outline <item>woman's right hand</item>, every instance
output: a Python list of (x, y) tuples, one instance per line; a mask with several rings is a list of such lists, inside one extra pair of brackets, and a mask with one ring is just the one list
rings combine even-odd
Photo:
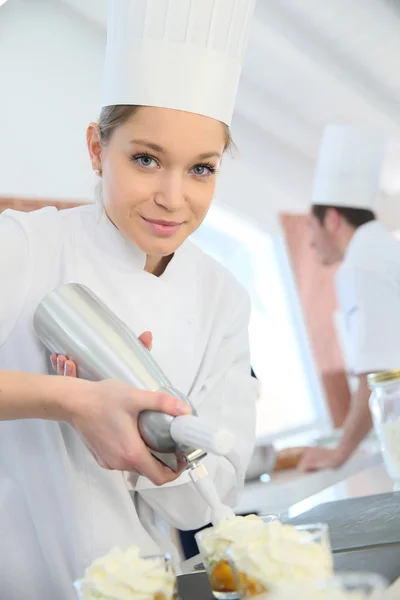
[(164, 465), (151, 454), (141, 437), (138, 427), (138, 419), (140, 412), (147, 410), (160, 411), (172, 416), (177, 416), (190, 413), (190, 407), (184, 402), (175, 397), (159, 392), (153, 392), (137, 389), (125, 383), (111, 380), (91, 382), (76, 379), (73, 383), (83, 387), (81, 393), (76, 393), (68, 401), (68, 422), (79, 434), (99, 464), (104, 468), (125, 471), (133, 471), (151, 480), (154, 484), (159, 485), (172, 481), (179, 475)]
[[(135, 472), (148, 478), (157, 486), (175, 480), (178, 475), (152, 456), (141, 438), (138, 428), (138, 415), (144, 410), (154, 410), (177, 416), (190, 413), (190, 409), (187, 404), (172, 396), (157, 392), (150, 392), (134, 388), (127, 384), (116, 381), (87, 382), (78, 380), (73, 384), (82, 389), (82, 393), (69, 399), (69, 422), (80, 435), (97, 462), (104, 468)], [(75, 363), (61, 355), (51, 355), (52, 368), (59, 374), (77, 378), (77, 369)], [(152, 349), (152, 333), (144, 332), (139, 338), (148, 350)]]

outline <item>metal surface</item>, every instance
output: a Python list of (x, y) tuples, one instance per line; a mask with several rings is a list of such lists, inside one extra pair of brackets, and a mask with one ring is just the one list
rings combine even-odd
[(336, 571), (349, 571), (374, 572), (386, 578), (391, 584), (400, 577), (400, 544), (391, 544), (345, 552), (334, 553), (334, 563)]
[(194, 573), (178, 576), (178, 591), (180, 600), (215, 600), (210, 587), (207, 575), (204, 571), (198, 573)]
[(396, 370), (388, 371), (369, 374), (367, 378), (368, 379), (368, 383), (371, 388), (381, 385), (400, 381), (400, 370), (398, 369)]
[(328, 524), (333, 552), (372, 547), (389, 544), (400, 544), (400, 491), (382, 494), (341, 500), (322, 504), (288, 521), (293, 524), (303, 524), (317, 522), (323, 522)]
[[(50, 352), (65, 355), (76, 363), (80, 377), (93, 381), (108, 379), (114, 379), (126, 382), (137, 388), (153, 391), (162, 390), (178, 397), (190, 404), (189, 400), (174, 388), (153, 358), (134, 333), (89, 289), (79, 284), (70, 283), (62, 286), (51, 292), (41, 301), (34, 315), (34, 329), (39, 338)], [(170, 465), (175, 456), (168, 458), (167, 453), (177, 454), (183, 457), (199, 456), (199, 449), (190, 447), (178, 448), (170, 433), (171, 417), (161, 412), (145, 411), (139, 416), (139, 426), (142, 437), (150, 449), (158, 453), (166, 453), (165, 460), (161, 454), (156, 456)], [(197, 413), (192, 405), (192, 415)]]

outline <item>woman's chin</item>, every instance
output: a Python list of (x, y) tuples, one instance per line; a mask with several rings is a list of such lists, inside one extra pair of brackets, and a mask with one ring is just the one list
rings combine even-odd
[(164, 239), (155, 238), (151, 239), (143, 240), (138, 240), (136, 243), (140, 250), (147, 255), (161, 258), (169, 256), (174, 253), (177, 249), (183, 242), (183, 240), (173, 239)]

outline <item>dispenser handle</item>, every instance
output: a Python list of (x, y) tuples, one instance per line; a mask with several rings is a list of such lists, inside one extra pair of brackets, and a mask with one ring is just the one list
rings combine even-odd
[(234, 436), (229, 430), (215, 426), (208, 421), (193, 415), (186, 415), (174, 418), (170, 427), (170, 435), (177, 444), (187, 446), (200, 448), (208, 453), (224, 456), (230, 453), (234, 445)]

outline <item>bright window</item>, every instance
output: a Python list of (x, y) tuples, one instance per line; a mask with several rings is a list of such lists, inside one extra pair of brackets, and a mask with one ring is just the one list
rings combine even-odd
[(264, 232), (244, 217), (219, 205), (212, 207), (204, 224), (192, 237), (192, 241), (230, 270), (249, 292), (252, 300), (252, 311), (250, 327), (250, 340), (252, 365), (262, 386), (258, 406), (258, 437), (267, 437), (310, 426), (326, 425), (329, 421), (325, 407), (325, 401), (308, 340), (285, 245), (279, 231), (274, 235)]

